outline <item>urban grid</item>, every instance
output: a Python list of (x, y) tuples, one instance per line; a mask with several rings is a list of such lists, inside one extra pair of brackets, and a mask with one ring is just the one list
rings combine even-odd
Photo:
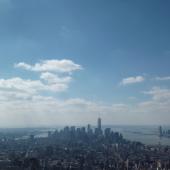
[[(76, 128), (75, 126), (67, 127), (53, 132), (49, 131), (48, 133), (48, 137), (40, 138), (35, 138), (34, 135), (30, 135), (28, 139), (21, 139), (15, 140), (13, 139), (3, 138), (0, 143), (0, 170), (170, 170), (170, 146), (155, 145), (153, 146), (145, 145), (139, 142), (130, 141), (125, 139), (119, 132), (114, 132), (109, 128), (102, 129), (101, 118), (98, 118), (97, 125), (95, 129), (88, 125), (87, 128), (81, 127)], [(160, 126), (160, 133), (162, 133), (162, 130)]]

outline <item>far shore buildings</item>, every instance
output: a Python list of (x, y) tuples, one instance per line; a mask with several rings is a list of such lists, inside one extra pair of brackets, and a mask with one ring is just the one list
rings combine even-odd
[(159, 136), (162, 137), (166, 137), (170, 138), (170, 130), (168, 129), (163, 129), (162, 126), (159, 126)]

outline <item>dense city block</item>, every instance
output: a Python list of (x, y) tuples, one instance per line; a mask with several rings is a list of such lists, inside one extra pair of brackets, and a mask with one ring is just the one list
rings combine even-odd
[(109, 128), (103, 129), (101, 125), (101, 119), (99, 118), (97, 123), (97, 127), (95, 129), (89, 125), (86, 127), (77, 127), (73, 126), (64, 128), (53, 132), (49, 131), (48, 133), (48, 137), (40, 138), (35, 138), (33, 134), (26, 139), (17, 138), (3, 138), (0, 143), (0, 170), (154, 170), (158, 169), (163, 170), (170, 170), (170, 147), (166, 146), (156, 145), (158, 146), (151, 146), (145, 145), (139, 142), (135, 142), (124, 139), (122, 135), (118, 132), (114, 132)]

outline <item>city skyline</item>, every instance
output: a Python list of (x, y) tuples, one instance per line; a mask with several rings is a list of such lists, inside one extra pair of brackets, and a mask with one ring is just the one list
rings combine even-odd
[(96, 124), (96, 118), (101, 117), (104, 124), (115, 125), (169, 125), (170, 115), (170, 33), (169, 10), (170, 2), (154, 0), (149, 1), (109, 1), (105, 2), (101, 0), (74, 1), (60, 0), (43, 1), (0, 0), (0, 93), (0, 127), (31, 127), (65, 125), (77, 125)]

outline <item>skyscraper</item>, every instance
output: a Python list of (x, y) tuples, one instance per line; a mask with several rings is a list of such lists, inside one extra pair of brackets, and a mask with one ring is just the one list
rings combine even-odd
[(163, 135), (162, 126), (160, 126), (159, 129), (159, 136), (161, 137)]
[(97, 124), (98, 130), (101, 130), (101, 118), (98, 118), (98, 120)]

